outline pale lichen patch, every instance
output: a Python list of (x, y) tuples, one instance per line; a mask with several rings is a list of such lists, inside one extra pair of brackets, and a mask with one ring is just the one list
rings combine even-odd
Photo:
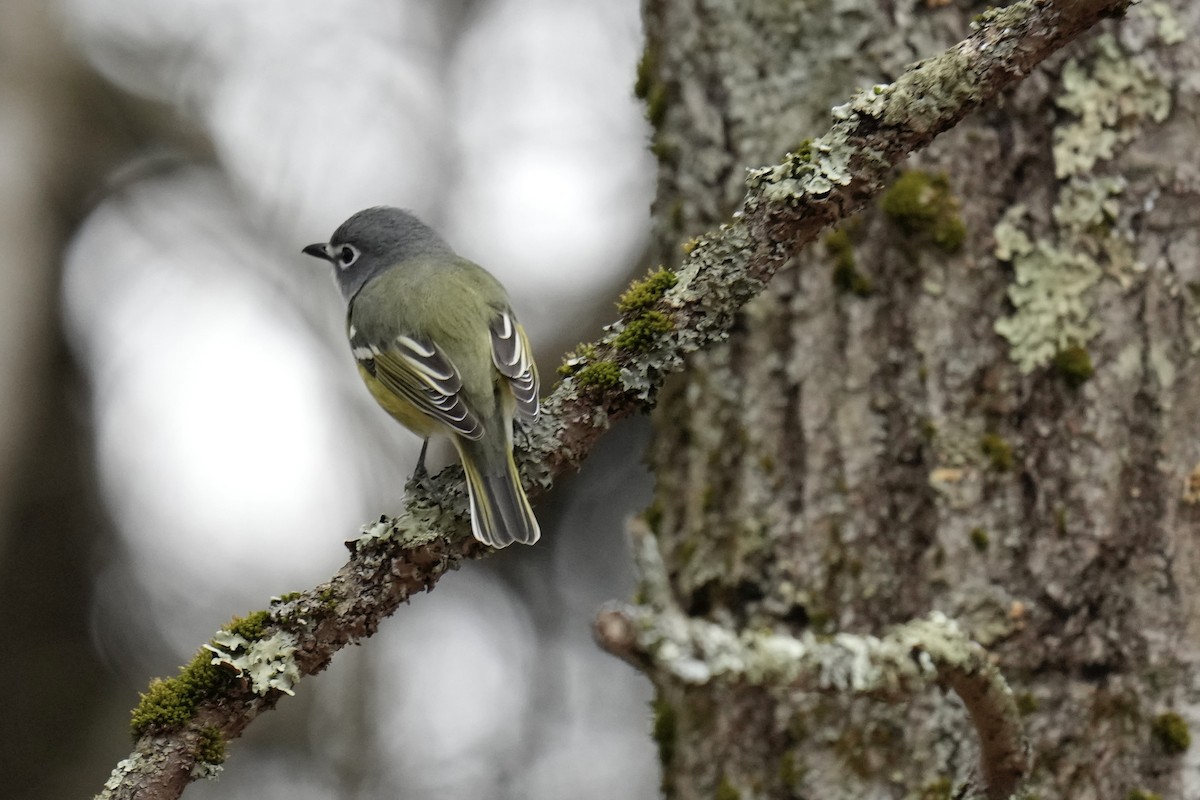
[(103, 787), (106, 793), (114, 791), (121, 787), (128, 775), (142, 772), (150, 760), (140, 752), (135, 752), (128, 758), (124, 759), (117, 763)]
[(1117, 148), (1133, 140), (1147, 121), (1162, 122), (1168, 115), (1171, 107), (1169, 90), (1146, 62), (1124, 53), (1112, 34), (1097, 37), (1091, 58), (1071, 60), (1064, 66), (1061, 77), (1063, 92), (1056, 99), (1056, 104), (1074, 118), (1055, 128), (1053, 148), (1056, 176), (1063, 178), (1088, 172), (1100, 161), (1114, 158)]
[(805, 196), (819, 196), (829, 193), (836, 186), (848, 186), (853, 176), (850, 166), (851, 157), (859, 154), (850, 142), (849, 135), (853, 113), (844, 107), (834, 108), (835, 120), (841, 111), (849, 115), (846, 119), (841, 119), (828, 134), (811, 142), (801, 153), (788, 153), (780, 164), (748, 170), (746, 183), (751, 192), (746, 209), (751, 211), (762, 200), (776, 203), (795, 204)]
[(1165, 45), (1174, 45), (1183, 42), (1186, 38), (1187, 32), (1185, 27), (1176, 15), (1174, 11), (1168, 3), (1161, 0), (1156, 0), (1143, 5), (1144, 10), (1155, 17), (1157, 22), (1157, 35)]
[(1056, 230), (1040, 239), (1029, 235), (1026, 206), (1018, 203), (1008, 209), (994, 228), (995, 257), (1012, 263), (1015, 278), (1007, 293), (1016, 310), (1011, 316), (996, 321), (995, 330), (1009, 342), (1011, 357), (1025, 374), (1050, 363), (1060, 353), (1071, 347), (1084, 347), (1099, 331), (1099, 323), (1093, 314), (1093, 289), (1107, 273), (1126, 287), (1132, 282), (1132, 275), (1142, 270), (1134, 258), (1132, 240), (1117, 227), (1120, 196), (1127, 186), (1121, 177), (1103, 176), (1091, 178), (1074, 177), (1062, 185), (1051, 215)]
[(1015, 254), (1013, 261), (1015, 280), (1007, 292), (1017, 311), (1012, 315), (995, 322), (995, 330), (1009, 341), (1011, 356), (1023, 373), (1028, 373), (1050, 362), (1060, 349), (1089, 342), (1099, 331), (1099, 322), (1092, 318), (1087, 293), (1100, 280), (1102, 273), (1095, 261), (1086, 255), (1043, 240), (1032, 243), (1027, 251)]
[(255, 692), (263, 696), (274, 689), (294, 696), (293, 688), (301, 677), (299, 668), (293, 657), (298, 645), (296, 637), (287, 631), (279, 631), (268, 638), (252, 641), (238, 634), (221, 630), (205, 648), (214, 654), (211, 664), (231, 666), (238, 675), (248, 677)]
[(215, 764), (203, 761), (197, 761), (193, 766), (191, 772), (192, 779), (216, 780), (225, 767), (221, 764)]
[[(1093, 312), (1096, 285), (1107, 275), (1127, 289), (1145, 268), (1137, 261), (1132, 233), (1119, 227), (1120, 199), (1127, 187), (1123, 177), (1086, 175), (1102, 162), (1116, 157), (1119, 149), (1133, 141), (1148, 124), (1165, 121), (1172, 107), (1169, 89), (1144, 58), (1125, 52), (1113, 34), (1098, 36), (1087, 55), (1067, 61), (1061, 72), (1061, 91), (1054, 102), (1068, 117), (1053, 130), (1053, 154), (1056, 177), (1063, 180), (1052, 213), (1053, 231), (1035, 236), (1026, 220), (1027, 207), (1018, 203), (1009, 208), (994, 227), (995, 257), (1012, 264), (1015, 279), (1007, 291), (1015, 313), (996, 322), (994, 329), (1010, 343), (1010, 356), (1025, 374), (1048, 364), (1067, 348), (1085, 348), (1101, 327)], [(1159, 20), (1159, 37), (1169, 44), (1179, 38), (1168, 9), (1149, 9)]]

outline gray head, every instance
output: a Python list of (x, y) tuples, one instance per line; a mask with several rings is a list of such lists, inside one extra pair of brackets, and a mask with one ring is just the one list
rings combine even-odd
[(328, 261), (334, 268), (335, 280), (348, 303), (368, 281), (398, 263), (417, 257), (436, 254), (453, 254), (452, 250), (437, 233), (407, 211), (393, 207), (377, 206), (356, 213), (339, 226), (328, 243), (311, 244), (303, 248), (303, 253)]

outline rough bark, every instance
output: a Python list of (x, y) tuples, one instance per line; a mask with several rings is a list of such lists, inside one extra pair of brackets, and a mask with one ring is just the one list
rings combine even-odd
[[(765, 629), (784, 635), (879, 634), (937, 610), (989, 650), (1014, 689), (1033, 751), (1032, 790), (1047, 798), (1200, 797), (1195, 772), (1186, 770), (1184, 725), (1196, 722), (1196, 589), (1200, 382), (1194, 360), (1198, 345), (1197, 90), (1197, 6), (1177, 0), (1140, 5), (1040, 68), (1002, 101), (968, 119), (894, 176), (881, 201), (794, 261), (740, 315), (728, 345), (696, 354), (661, 399), (654, 459), (658, 498), (650, 512), (675, 601), (690, 616), (742, 633)], [(658, 243), (662, 259), (738, 206), (746, 167), (773, 160), (823, 130), (830, 103), (854, 86), (891, 82), (906, 62), (936, 52), (963, 34), (972, 12), (942, 3), (645, 0), (648, 45), (640, 78), (659, 156)], [(865, 697), (718, 682), (688, 684), (653, 658), (644, 665), (659, 687), (658, 732), (668, 797), (944, 797), (968, 782), (979, 788), (977, 733), (953, 696), (929, 692), (893, 706)]]

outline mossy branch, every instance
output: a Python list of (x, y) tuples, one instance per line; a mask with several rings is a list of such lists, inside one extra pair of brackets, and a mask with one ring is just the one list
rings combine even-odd
[[(879, 191), (892, 167), (1032, 70), (1038, 63), (1103, 18), (1123, 12), (1127, 0), (1025, 0), (982, 15), (970, 36), (946, 52), (916, 64), (891, 85), (874, 87), (834, 110), (835, 123), (826, 134), (776, 165), (750, 171), (743, 211), (729, 223), (692, 242), (682, 266), (633, 289), (621, 306), (622, 316), (600, 341), (582, 348), (564, 366), (564, 378), (544, 404), (545, 413), (518, 456), (532, 494), (548, 490), (556, 477), (578, 466), (613, 420), (644, 411), (653, 404), (664, 376), (681, 369), (686, 355), (725, 339), (737, 312), (791, 256), (830, 226), (854, 212)], [(351, 544), (352, 557), (328, 583), (272, 602), (255, 638), (227, 630), (213, 645), (215, 659), (159, 686), (151, 692), (163, 715), (139, 713), (136, 748), (114, 771), (99, 797), (147, 800), (177, 798), (190, 781), (217, 770), (213, 758), (259, 714), (273, 707), (284, 692), (258, 674), (307, 676), (321, 671), (340, 648), (374, 634), (381, 621), (414, 595), (432, 588), (446, 571), (489, 552), (470, 537), (461, 472), (457, 467), (446, 470), (423, 487), (409, 485), (405, 511), (394, 519), (382, 519)], [(171, 686), (187, 676), (186, 687)]]
[(775, 689), (783, 687), (842, 695), (850, 693), (898, 703), (933, 685), (949, 687), (962, 701), (979, 736), (982, 772), (988, 798), (1000, 800), (1013, 794), (1028, 772), (1028, 756), (1017, 703), (1002, 675), (981, 646), (969, 640), (953, 621), (938, 613), (896, 627), (881, 637), (843, 633), (822, 638), (809, 631), (797, 636), (761, 630), (737, 631), (718, 623), (686, 615), (670, 595), (669, 580), (654, 536), (644, 521), (634, 520), (629, 530), (642, 601), (640, 605), (614, 604), (598, 613), (594, 628), (595, 639), (605, 650), (662, 679), (696, 686), (720, 682)]

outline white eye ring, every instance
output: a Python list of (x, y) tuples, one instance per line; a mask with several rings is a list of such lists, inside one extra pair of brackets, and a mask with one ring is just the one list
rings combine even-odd
[(351, 245), (346, 244), (341, 246), (337, 252), (338, 254), (336, 262), (340, 270), (344, 270), (348, 268), (357, 261), (360, 255), (360, 251)]

